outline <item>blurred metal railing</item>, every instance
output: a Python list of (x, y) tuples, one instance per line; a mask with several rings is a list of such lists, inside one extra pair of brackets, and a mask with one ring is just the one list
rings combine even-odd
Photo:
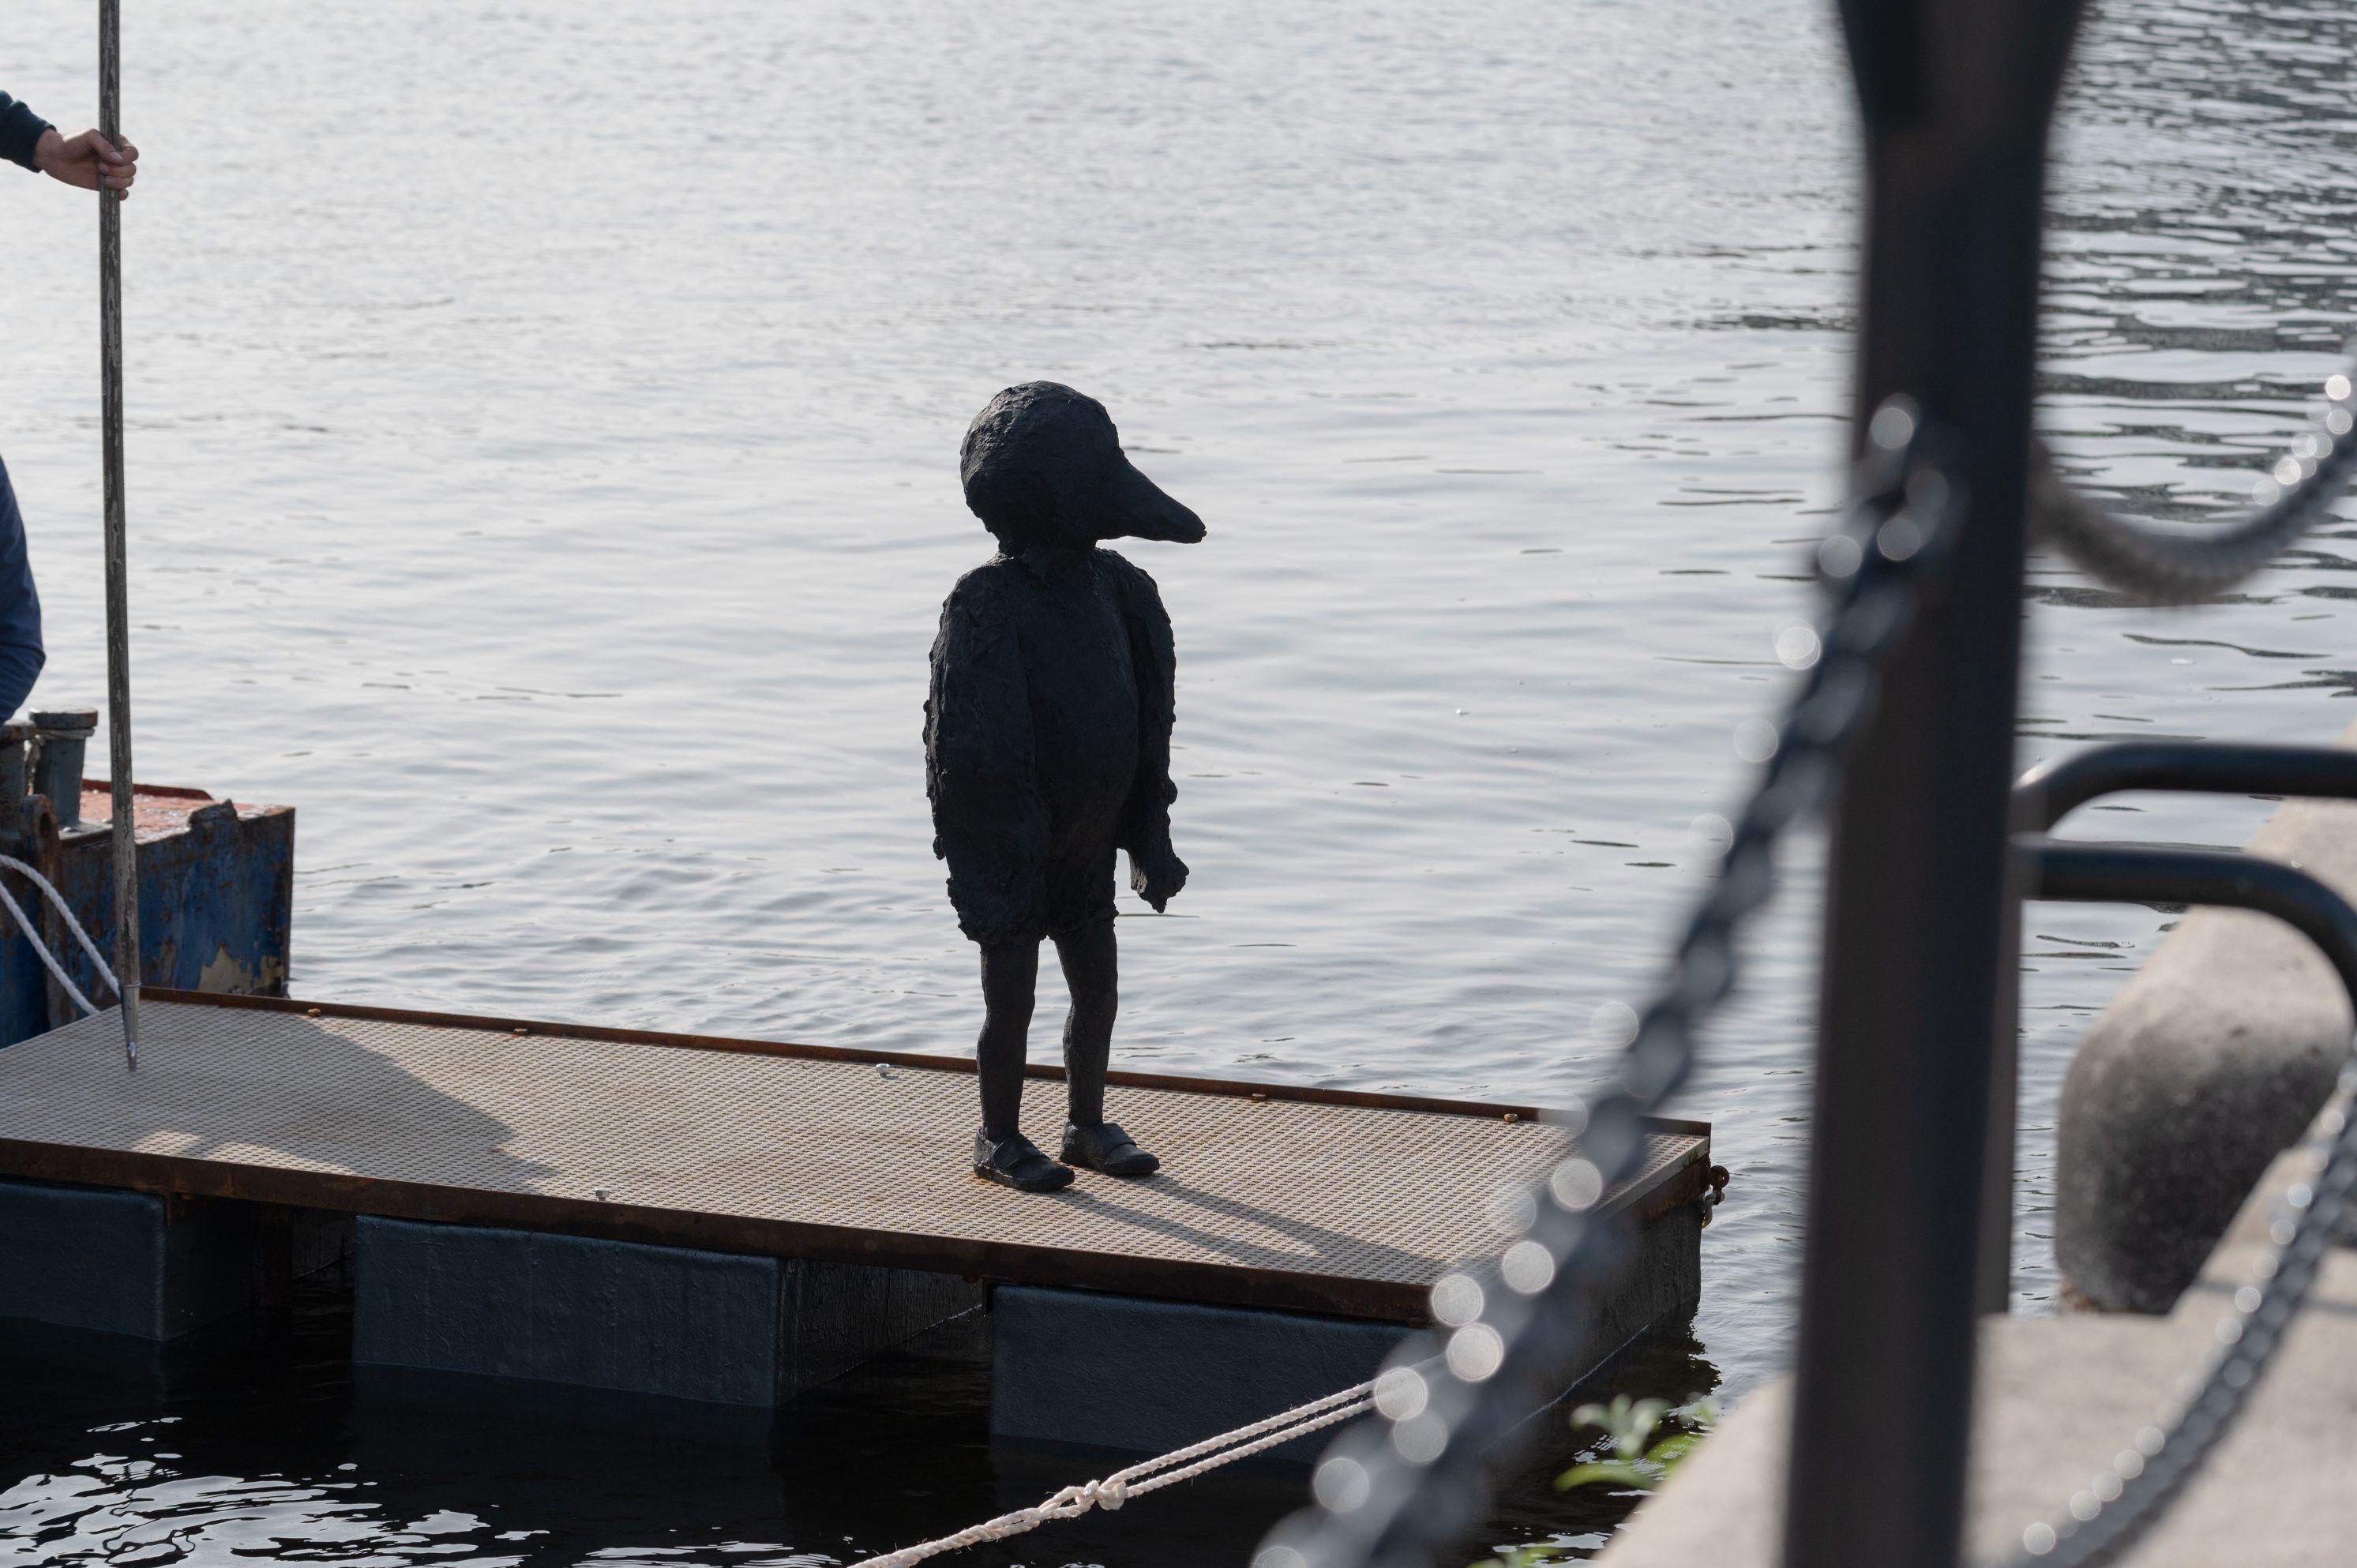
[[(2025, 561), (2031, 525), (2094, 575), (2151, 602), (2180, 602), (2230, 586), (2316, 523), (2357, 467), (2351, 375), (2332, 378), (2321, 426), (2296, 446), (2281, 501), (2204, 536), (2119, 519), (2064, 489), (2032, 438), (2031, 408), (2046, 153), (2053, 107), (2084, 0), (1838, 0), (1864, 127), (1867, 188), (1854, 430), (1858, 501), (1818, 561), (1842, 595), (1824, 624), (1824, 658), (1770, 738), (1768, 774), (1747, 805), (1717, 886), (1699, 908), (1611, 1082), (1582, 1108), (1605, 1176), (1637, 1109), (1655, 1103), (1691, 1069), (1694, 1030), (1731, 984), (1738, 922), (1765, 897), (1765, 849), (1799, 811), (1829, 800), (1830, 842), (1797, 1373), (1781, 1546), (1788, 1568), (1953, 1568), (1961, 1554), (1978, 1312), (2004, 1306), (2009, 1245), (2020, 880), (2044, 897), (2158, 897), (2266, 908), (2300, 925), (2357, 981), (2357, 916), (2313, 878), (2246, 857), (2040, 842), (2016, 859), (2010, 836), (2113, 789), (2197, 789), (2357, 798), (2357, 754), (2171, 746), (2099, 748), (2012, 787)], [(1538, 1220), (1513, 1250), (1543, 1262), (1527, 1286), (1508, 1275), (1446, 1339), (1446, 1370), (1427, 1379), (1337, 1443), (1326, 1464), (1354, 1477), (1333, 1505), (1280, 1528), (1257, 1568), (1415, 1565), (1477, 1520), (1480, 1458), (1528, 1405), (1580, 1315), (1584, 1286), (1613, 1265), (1614, 1239), (1578, 1213), (1591, 1168), (1536, 1195)], [(2235, 1407), (2237, 1383), (2170, 1462), (2174, 1470), (2095, 1527), (2026, 1532), (2023, 1551), (2085, 1562), (2116, 1546), (2189, 1471)], [(1892, 579), (1880, 628), (1857, 572), (1909, 557), (1919, 522), (1938, 569)], [(2335, 1133), (2342, 1183), (2357, 1149)], [(2298, 1294), (2266, 1308), (2276, 1333)]]
[(2107, 795), (2134, 791), (2242, 794), (2266, 797), (2357, 800), (2357, 749), (2201, 742), (2138, 742), (2092, 746), (2024, 774), (2014, 792), (2017, 830), (2044, 833), (2078, 808)]

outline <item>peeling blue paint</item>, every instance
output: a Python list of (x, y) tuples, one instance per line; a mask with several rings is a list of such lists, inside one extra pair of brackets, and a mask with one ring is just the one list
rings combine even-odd
[[(291, 807), (238, 805), (197, 792), (140, 786), (137, 798), (139, 894), (143, 984), (239, 994), (284, 995), (287, 980), (291, 931), (295, 811)], [(16, 854), (44, 869), (103, 951), (113, 951), (113, 898), (103, 785), (84, 784), (84, 823), (60, 833), (45, 798), (26, 798)], [(29, 944), (0, 914), (0, 1046), (10, 1045), (67, 1021), (76, 1011), (49, 979)], [(87, 995), (102, 1004), (109, 993), (88, 959), (36, 893), (13, 875), (11, 890), (28, 912), (38, 909), (47, 941)]]

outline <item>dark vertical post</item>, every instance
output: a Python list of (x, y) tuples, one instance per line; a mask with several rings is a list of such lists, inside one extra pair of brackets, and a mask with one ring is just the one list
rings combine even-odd
[(2050, 113), (2079, 7), (2076, 0), (1841, 0), (1865, 130), (1867, 192), (1857, 393), (1859, 420), (1894, 393), (1912, 397), (1964, 494), (1964, 528), (1945, 576), (1885, 674), (1878, 709), (1846, 765), (1833, 821), (1800, 1352), (1784, 1551), (1789, 1568), (1945, 1568), (1958, 1559), (1975, 1359), (1975, 1308), (2018, 678), (2023, 523), (2045, 150)]
[[(141, 972), (129, 693), (121, 302), (120, 196), (102, 187), (99, 191), (101, 265), (104, 562), (116, 967), (127, 1065), (135, 1071), (138, 1060), (138, 994)], [(119, 0), (100, 0), (100, 133), (119, 146)]]
[[(2013, 1191), (2019, 1114), (2019, 986), (2022, 898), (2010, 879), (2001, 903), (1988, 1071), (1988, 1115), (1985, 1145), (1975, 1305), (1982, 1316), (2002, 1316), (2009, 1312), (2012, 1252)], [(2016, 833), (2022, 830), (2017, 809), (2010, 826)]]

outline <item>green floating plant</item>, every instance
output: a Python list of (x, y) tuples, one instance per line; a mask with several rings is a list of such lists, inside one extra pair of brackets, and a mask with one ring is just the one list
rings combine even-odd
[(1506, 1548), (1498, 1556), (1472, 1564), (1470, 1568), (1552, 1568), (1580, 1561), (1569, 1554), (1573, 1549), (1569, 1547), (1543, 1544), (1532, 1546)]
[[(1572, 1426), (1601, 1428), (1609, 1440), (1605, 1456), (1574, 1466), (1556, 1477), (1555, 1487), (1562, 1491), (1591, 1484), (1609, 1484), (1637, 1491), (1653, 1490), (1704, 1440), (1718, 1418), (1716, 1407), (1706, 1401), (1674, 1409), (1667, 1401), (1651, 1398), (1633, 1401), (1624, 1394), (1615, 1397), (1609, 1405), (1585, 1403), (1571, 1412)], [(1581, 1561), (1570, 1545), (1541, 1544), (1506, 1549), (1469, 1568), (1551, 1568)], [(1667, 1435), (1656, 1436), (1666, 1422), (1676, 1424)]]
[[(1717, 1409), (1706, 1402), (1674, 1410), (1667, 1401), (1657, 1399), (1631, 1400), (1626, 1394), (1616, 1396), (1609, 1406), (1591, 1403), (1576, 1408), (1571, 1418), (1575, 1427), (1599, 1427), (1609, 1437), (1607, 1455), (1572, 1466), (1556, 1477), (1555, 1485), (1559, 1491), (1591, 1484), (1608, 1484), (1640, 1491), (1653, 1490), (1700, 1444), (1717, 1420)], [(1656, 1437), (1666, 1421), (1679, 1423), (1668, 1434)]]

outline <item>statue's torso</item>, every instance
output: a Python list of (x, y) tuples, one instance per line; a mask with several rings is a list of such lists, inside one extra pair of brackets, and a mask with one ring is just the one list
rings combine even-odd
[(1031, 700), (1035, 766), (1055, 837), (1110, 835), (1126, 800), (1139, 762), (1139, 702), (1126, 624), (1114, 587), (1092, 563), (1040, 578), (1011, 562), (1008, 567), (1017, 580), (1016, 630), (1023, 653)]

